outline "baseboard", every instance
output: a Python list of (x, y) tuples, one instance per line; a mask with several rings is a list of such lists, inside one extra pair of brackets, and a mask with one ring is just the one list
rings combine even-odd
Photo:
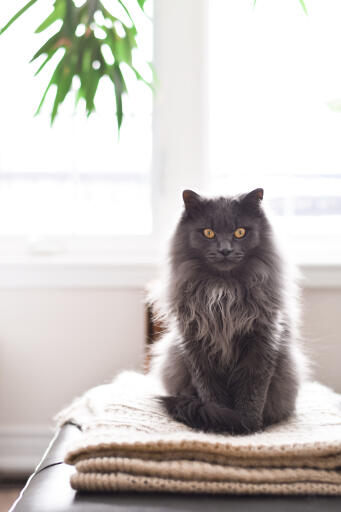
[(12, 426), (0, 427), (0, 477), (9, 477), (19, 475), (28, 475), (32, 473), (41, 459), (49, 443), (53, 436), (53, 432), (49, 427), (25, 426), (18, 426), (14, 425)]

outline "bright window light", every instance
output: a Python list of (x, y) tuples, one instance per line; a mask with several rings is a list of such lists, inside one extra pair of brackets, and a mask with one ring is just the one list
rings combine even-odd
[[(112, 84), (104, 80), (100, 82), (97, 98), (97, 112), (87, 119), (84, 111), (76, 111), (70, 94), (51, 128), (49, 116), (54, 90), (49, 93), (49, 105), (45, 104), (41, 115), (33, 117), (58, 56), (36, 77), (32, 76), (42, 61), (29, 65), (30, 58), (47, 38), (46, 33), (33, 35), (34, 31), (40, 21), (51, 12), (51, 1), (37, 3), (0, 38), (1, 79), (0, 84), (0, 235), (22, 235), (30, 237), (49, 235), (142, 235), (150, 233), (152, 228), (151, 207), (151, 191), (152, 93), (147, 86), (137, 81), (127, 68), (122, 70), (132, 96), (125, 98), (125, 116), (119, 138), (116, 127), (115, 104)], [(139, 30), (138, 42), (145, 59), (152, 61), (152, 22), (141, 13), (136, 12), (135, 22)], [(0, 8), (0, 26), (22, 6), (22, 1), (2, 0)], [(136, 51), (136, 66), (139, 70), (139, 55)], [(51, 36), (57, 28), (51, 26)]]
[(211, 188), (214, 193), (245, 191), (262, 186), (275, 214), (293, 234), (335, 235), (341, 233), (341, 34), (340, 28), (341, 6), (340, 0), (306, 1), (308, 16), (304, 12), (298, 0), (265, 0), (254, 2), (250, 0), (215, 0), (209, 2), (210, 112), (210, 173)]

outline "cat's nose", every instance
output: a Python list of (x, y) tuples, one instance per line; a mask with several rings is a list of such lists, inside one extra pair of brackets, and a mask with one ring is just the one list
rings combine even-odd
[(228, 256), (232, 251), (231, 249), (223, 248), (224, 249), (220, 249), (219, 252), (224, 256)]

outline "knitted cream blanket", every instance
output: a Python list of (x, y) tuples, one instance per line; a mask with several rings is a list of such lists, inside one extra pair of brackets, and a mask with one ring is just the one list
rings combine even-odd
[(167, 491), (188, 493), (265, 494), (306, 494), (341, 495), (341, 396), (317, 383), (307, 383), (302, 388), (297, 401), (297, 413), (288, 421), (271, 427), (262, 432), (245, 436), (235, 436), (198, 432), (168, 418), (153, 396), (163, 393), (160, 384), (151, 377), (132, 372), (124, 372), (110, 384), (93, 388), (59, 415), (60, 424), (69, 421), (77, 422), (82, 428), (82, 435), (70, 446), (65, 458), (66, 463), (75, 465), (76, 471), (71, 478), (71, 484), (74, 489), (92, 491)]

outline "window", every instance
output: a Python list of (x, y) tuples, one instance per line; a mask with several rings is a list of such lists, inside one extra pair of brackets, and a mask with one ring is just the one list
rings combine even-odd
[[(20, 240), (52, 238), (51, 251), (74, 247), (76, 256), (97, 249), (111, 262), (113, 253), (121, 250), (123, 262), (127, 255), (139, 263), (158, 260), (157, 248), (168, 235), (182, 205), (181, 192), (186, 188), (217, 194), (228, 194), (262, 186), (283, 231), (287, 230), (299, 261), (322, 263), (339, 256), (341, 229), (341, 157), (338, 149), (341, 130), (341, 85), (341, 34), (338, 29), (341, 7), (337, 0), (307, 3), (309, 15), (305, 15), (298, 0), (261, 0), (253, 8), (253, 0), (159, 0), (153, 4), (154, 63), (157, 75), (157, 93), (154, 98), (147, 88), (139, 87), (135, 102), (126, 104), (130, 113), (123, 127), (119, 146), (115, 129), (113, 98), (104, 82), (97, 113), (87, 121), (80, 115), (74, 115), (73, 105), (66, 105), (52, 130), (48, 127), (48, 109), (39, 117), (32, 119), (34, 108), (38, 103), (47, 78), (34, 79), (32, 69), (27, 63), (34, 48), (39, 46), (39, 36), (32, 36), (33, 12), (21, 20), (21, 39), (29, 42), (10, 54), (8, 48), (16, 47), (18, 25), (0, 39), (0, 56), (7, 73), (0, 86), (0, 109), (5, 113), (0, 120), (0, 250), (7, 236), (24, 235)], [(152, 42), (151, 25), (146, 19), (141, 34), (144, 50), (150, 60)], [(0, 7), (1, 19), (7, 19), (13, 10), (8, 0)], [(22, 97), (22, 82), (30, 83), (30, 98)], [(48, 11), (47, 3), (41, 2), (34, 7)], [(47, 247), (38, 243), (36, 254)]]
[(315, 248), (324, 249), (322, 240), (341, 235), (341, 92), (341, 35), (339, 22), (341, 18), (341, 3), (337, 0), (327, 0), (323, 2), (307, 2), (308, 16), (304, 14), (299, 1), (263, 0), (254, 4), (249, 0), (215, 0), (209, 2), (210, 36), (209, 64), (210, 108), (210, 184), (212, 192), (225, 192), (246, 190), (262, 186), (278, 221), (297, 240), (308, 235), (315, 239)]
[[(76, 111), (70, 94), (57, 117), (54, 126), (50, 129), (49, 110), (53, 96), (53, 88), (49, 94), (50, 105), (44, 105), (42, 116), (32, 117), (58, 59), (58, 54), (40, 75), (34, 78), (34, 72), (42, 61), (28, 64), (31, 57), (47, 38), (46, 33), (34, 35), (33, 32), (39, 21), (49, 14), (53, 2), (38, 2), (0, 38), (1, 80), (0, 91), (0, 237), (19, 237), (34, 241), (46, 236), (59, 237), (63, 236), (82, 237), (93, 236), (146, 235), (152, 232), (151, 195), (152, 99), (152, 93), (148, 87), (136, 81), (127, 68), (122, 70), (132, 93), (131, 98), (125, 98), (127, 115), (123, 122), (119, 140), (116, 125), (113, 89), (110, 83), (100, 82), (97, 100), (97, 112), (88, 119), (83, 112)], [(141, 65), (138, 57), (142, 54), (146, 60), (152, 61), (152, 22), (136, 10), (135, 21), (139, 29), (139, 41), (141, 50), (135, 54), (136, 66)], [(21, 7), (23, 2), (7, 0), (1, 2), (0, 13), (1, 22), (8, 19)], [(51, 36), (56, 30), (56, 26), (51, 26)]]

